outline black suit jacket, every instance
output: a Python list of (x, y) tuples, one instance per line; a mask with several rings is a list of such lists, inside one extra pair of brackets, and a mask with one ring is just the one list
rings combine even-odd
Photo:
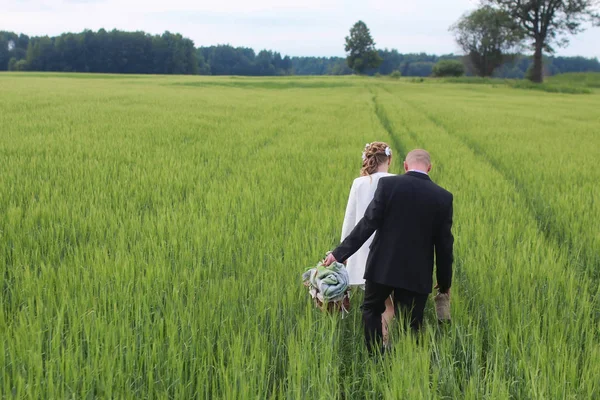
[(436, 275), (440, 290), (445, 291), (451, 287), (453, 255), (453, 236), (451, 231), (453, 214), (453, 195), (430, 180), (428, 175), (417, 172), (409, 172), (404, 175), (400, 175), (381, 178), (373, 199), (366, 211), (364, 216), (351, 233), (332, 253), (339, 262), (344, 261), (358, 250), (376, 230), (367, 262), (364, 278), (380, 284), (424, 294), (431, 293), (434, 258), (434, 252), (437, 266)]

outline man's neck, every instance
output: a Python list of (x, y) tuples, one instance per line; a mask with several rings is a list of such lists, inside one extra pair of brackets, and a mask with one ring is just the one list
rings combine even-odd
[(428, 175), (428, 172), (418, 169), (412, 168), (414, 169), (410, 169), (406, 172), (417, 172), (423, 174)]

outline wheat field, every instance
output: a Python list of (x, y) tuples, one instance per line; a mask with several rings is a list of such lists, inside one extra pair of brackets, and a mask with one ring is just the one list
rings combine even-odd
[[(600, 92), (577, 95), (521, 90), (501, 85), (359, 78), (241, 78), (42, 74), (0, 74), (0, 394), (1, 398), (64, 399), (112, 398), (117, 399), (600, 399), (600, 169)], [(438, 327), (430, 298), (422, 340), (418, 342), (397, 326), (393, 331), (394, 350), (382, 360), (368, 357), (363, 341), (360, 310), (361, 292), (353, 293), (351, 313), (344, 319), (317, 311), (310, 302), (299, 275), (338, 243), (348, 190), (358, 174), (364, 142), (387, 141), (395, 152), (391, 172), (400, 173), (404, 154), (415, 147), (430, 150), (433, 161), (432, 179), (454, 193), (455, 278), (452, 290), (452, 326)]]

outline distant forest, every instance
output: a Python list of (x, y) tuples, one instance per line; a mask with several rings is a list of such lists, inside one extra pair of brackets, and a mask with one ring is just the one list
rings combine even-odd
[[(262, 76), (293, 75), (348, 75), (353, 73), (343, 57), (295, 57), (283, 56), (278, 52), (263, 50), (257, 53), (251, 48), (222, 45), (196, 48), (192, 40), (167, 31), (161, 35), (152, 35), (142, 32), (108, 31), (101, 29), (96, 32), (88, 30), (80, 33), (67, 33), (54, 37), (33, 37), (0, 30), (0, 71), (44, 71), (112, 73), (229, 75)], [(435, 63), (446, 58), (464, 61), (462, 56), (452, 54), (439, 56), (422, 53), (416, 54), (403, 54), (396, 50), (377, 50), (384, 61), (377, 69), (366, 71), (368, 75), (380, 74), (387, 75), (397, 70), (404, 76), (430, 76)], [(600, 72), (600, 64), (597, 58), (573, 57), (546, 57), (544, 61), (545, 75), (552, 75), (569, 72)], [(531, 63), (531, 57), (517, 56), (514, 60), (497, 69), (493, 75), (503, 78), (523, 78)], [(469, 76), (469, 65), (465, 62)]]

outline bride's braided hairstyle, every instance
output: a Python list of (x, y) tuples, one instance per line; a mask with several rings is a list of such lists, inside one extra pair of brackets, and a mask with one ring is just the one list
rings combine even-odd
[(384, 142), (373, 142), (366, 145), (363, 154), (363, 162), (362, 167), (360, 173), (361, 176), (368, 176), (376, 172), (380, 165), (388, 162), (392, 154), (391, 150), (388, 144)]

